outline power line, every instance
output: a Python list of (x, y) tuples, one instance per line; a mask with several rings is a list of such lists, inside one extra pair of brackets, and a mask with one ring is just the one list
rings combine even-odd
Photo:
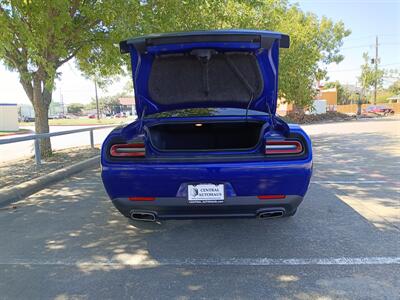
[[(345, 38), (346, 41), (359, 40), (372, 38), (376, 36), (376, 35), (371, 34), (371, 35), (356, 36), (350, 35), (350, 36)], [(380, 37), (386, 37), (399, 36), (399, 34), (398, 33), (394, 33), (392, 34), (376, 34)]]
[[(374, 47), (374, 44), (363, 44), (365, 45), (360, 45), (348, 47), (341, 48), (341, 50), (354, 49), (359, 48), (370, 47)], [(389, 46), (400, 45), (400, 43), (381, 43), (380, 46)]]
[[(327, 71), (331, 73), (338, 72), (344, 72), (359, 71), (360, 69), (360, 67), (356, 68), (350, 69), (337, 70), (328, 71), (330, 70)], [(398, 63), (381, 64), (380, 66), (385, 67), (383, 66), (399, 65), (400, 65), (400, 62), (396, 62)]]

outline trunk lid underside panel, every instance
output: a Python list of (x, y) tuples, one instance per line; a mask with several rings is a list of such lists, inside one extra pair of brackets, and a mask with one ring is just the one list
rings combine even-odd
[(147, 36), (120, 42), (122, 53), (130, 53), (135, 93), (136, 110), (139, 116), (179, 109), (190, 108), (219, 107), (246, 108), (259, 111), (275, 113), (277, 104), (279, 47), (289, 47), (289, 36), (273, 32), (244, 30), (236, 31), (224, 30), (220, 31), (209, 31)]

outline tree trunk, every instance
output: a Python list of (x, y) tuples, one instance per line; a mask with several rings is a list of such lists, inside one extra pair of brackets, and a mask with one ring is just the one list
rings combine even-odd
[[(33, 96), (32, 103), (34, 108), (35, 114), (35, 129), (36, 133), (49, 133), (48, 111), (52, 96), (52, 92), (44, 86), (43, 81), (37, 81), (33, 80)], [(51, 157), (52, 153), (50, 138), (40, 139), (40, 150), (42, 158)]]

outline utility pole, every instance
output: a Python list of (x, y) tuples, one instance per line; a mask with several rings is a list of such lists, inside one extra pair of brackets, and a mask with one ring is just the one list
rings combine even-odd
[(378, 71), (378, 36), (376, 36), (375, 51), (375, 61), (374, 59), (375, 67), (375, 71), (374, 88), (374, 105), (376, 105), (377, 93), (377, 76), (376, 78)]
[(99, 114), (99, 104), (98, 99), (97, 86), (97, 82), (96, 80), (94, 81), (95, 85), (95, 95), (96, 103), (97, 117), (98, 121), (100, 119)]

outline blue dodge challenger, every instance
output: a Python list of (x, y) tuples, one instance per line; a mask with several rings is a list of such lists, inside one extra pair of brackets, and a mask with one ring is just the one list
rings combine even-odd
[(121, 52), (130, 54), (138, 119), (128, 125), (117, 128), (111, 132), (104, 142), (101, 153), (102, 179), (106, 190), (116, 208), (125, 216), (135, 220), (152, 221), (163, 219), (229, 217), (251, 217), (268, 218), (293, 216), (307, 191), (312, 173), (312, 152), (310, 139), (299, 126), (286, 123), (276, 115), (278, 84), (279, 48), (289, 48), (289, 37), (284, 34), (266, 31), (242, 30), (216, 30), (148, 35), (120, 42)]

